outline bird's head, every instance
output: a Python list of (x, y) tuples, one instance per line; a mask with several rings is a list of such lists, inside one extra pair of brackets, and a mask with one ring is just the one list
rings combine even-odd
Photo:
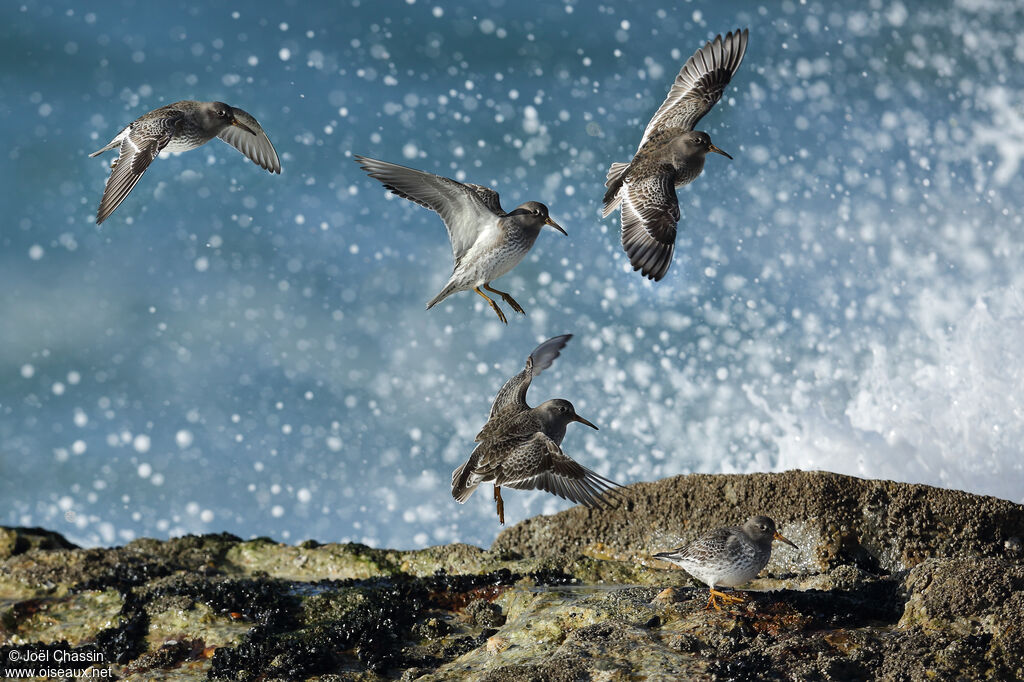
[(541, 414), (546, 426), (543, 430), (558, 443), (564, 437), (565, 429), (570, 422), (578, 422), (597, 430), (597, 426), (577, 414), (571, 402), (563, 399), (554, 399), (543, 402), (535, 409)]
[(757, 543), (770, 545), (773, 540), (779, 540), (797, 549), (796, 545), (777, 531), (775, 522), (770, 517), (760, 515), (748, 518), (743, 527), (747, 535)]
[(732, 157), (727, 153), (713, 144), (708, 134), (702, 131), (690, 131), (678, 137), (676, 144), (682, 148), (681, 151), (688, 155), (695, 154), (699, 154), (703, 155), (709, 152), (714, 152), (722, 155), (732, 160)]
[(223, 102), (216, 101), (208, 103), (204, 106), (202, 111), (207, 120), (212, 122), (213, 126), (221, 129), (231, 126), (235, 126), (255, 136), (256, 132), (252, 128), (238, 120), (236, 117), (236, 109)]
[(548, 208), (542, 203), (534, 201), (529, 201), (522, 204), (507, 215), (514, 216), (522, 216), (529, 223), (535, 224), (538, 231), (544, 224), (552, 227), (564, 235), (568, 233), (564, 229), (549, 217)]

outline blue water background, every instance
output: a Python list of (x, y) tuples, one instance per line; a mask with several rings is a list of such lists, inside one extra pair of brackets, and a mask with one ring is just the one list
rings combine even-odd
[[(872, 3), (432, 2), (413, 2), (83, 3), (26, 2), (0, 5), (0, 121), (5, 141), (0, 176), (5, 217), (0, 230), (0, 524), (46, 526), (88, 545), (211, 531), (410, 548), (458, 540), (488, 545), (499, 529), (488, 489), (460, 507), (448, 495), (450, 472), (468, 455), (495, 393), (539, 340), (568, 331), (576, 335), (554, 367), (533, 383), (531, 400), (565, 397), (602, 430), (569, 427), (565, 452), (622, 484), (680, 473), (819, 468), (962, 488), (1023, 501), (1024, 381), (1024, 259), (1020, 213), (1024, 148), (1024, 16), (1017, 2)], [(607, 164), (628, 159), (681, 64), (704, 40), (736, 27), (750, 27), (750, 49), (724, 100), (700, 124), (735, 161), (712, 155), (701, 178), (678, 193), (683, 214), (675, 262), (666, 280), (653, 285), (630, 270), (618, 243), (617, 218), (599, 218)], [(570, 236), (544, 231), (526, 262), (495, 285), (512, 292), (529, 313), (501, 325), (479, 297), (466, 292), (424, 311), (451, 271), (450, 249), (436, 215), (384, 193), (350, 158), (361, 153), (496, 187), (507, 209), (528, 198), (543, 201)], [(137, 115), (185, 98), (224, 100), (257, 116), (283, 159), (283, 175), (269, 175), (217, 140), (191, 153), (158, 159), (123, 205), (99, 228), (93, 220), (113, 156), (87, 158)], [(550, 495), (510, 491), (505, 497), (509, 522), (570, 506)]]

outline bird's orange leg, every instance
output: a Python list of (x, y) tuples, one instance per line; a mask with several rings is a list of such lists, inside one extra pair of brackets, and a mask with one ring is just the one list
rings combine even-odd
[(504, 509), (503, 500), (500, 493), (500, 486), (494, 485), (494, 498), (496, 502), (497, 512), (499, 519), (500, 524), (503, 525), (505, 524), (504, 517)]
[(719, 598), (726, 604), (731, 604), (744, 603), (747, 598), (734, 593), (728, 593), (722, 592), (711, 587), (708, 602), (704, 609), (707, 610), (713, 607), (720, 612), (721, 608), (718, 603)]
[(507, 318), (495, 302), (480, 290), (481, 289), (477, 287), (472, 290), (477, 293), (487, 301), (498, 316), (501, 322), (507, 324)]
[(493, 293), (500, 295), (504, 301), (512, 307), (514, 311), (524, 315), (526, 314), (522, 307), (517, 302), (509, 293), (501, 291), (491, 287), (487, 282), (483, 287), (483, 288)]

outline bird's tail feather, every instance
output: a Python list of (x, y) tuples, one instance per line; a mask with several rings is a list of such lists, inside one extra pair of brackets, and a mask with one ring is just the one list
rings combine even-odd
[(118, 144), (117, 140), (115, 139), (102, 148), (94, 152), (89, 154), (89, 157), (92, 158), (112, 149), (117, 148)]
[(89, 155), (90, 158), (95, 157), (105, 152), (120, 147), (126, 133), (131, 126), (129, 126), (122, 130), (109, 142), (103, 147)]
[(472, 458), (465, 463), (453, 472), (452, 479), (452, 496), (460, 503), (465, 503), (475, 490), (478, 484), (469, 484), (470, 465)]
[(621, 203), (620, 190), (625, 179), (626, 173), (631, 163), (616, 162), (611, 164), (606, 177), (606, 181), (605, 185), (608, 189), (603, 200), (603, 217), (606, 217), (614, 211)]
[(449, 281), (437, 296), (436, 296), (427, 304), (426, 309), (429, 309), (449, 296), (459, 290), (458, 286), (454, 281)]

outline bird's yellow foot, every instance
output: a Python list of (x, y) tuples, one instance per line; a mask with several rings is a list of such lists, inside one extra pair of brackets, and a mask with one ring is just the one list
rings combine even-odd
[(493, 293), (500, 295), (505, 302), (510, 305), (515, 312), (525, 315), (525, 311), (509, 293), (498, 290), (485, 283), (484, 288)]
[(718, 603), (719, 598), (724, 604), (734, 604), (743, 603), (747, 600), (738, 594), (726, 593), (711, 588), (707, 605), (705, 607), (705, 611), (713, 607), (720, 612), (721, 608)]
[(504, 517), (504, 509), (503, 500), (500, 493), (500, 486), (494, 486), (494, 498), (496, 502), (497, 512), (499, 519), (500, 524), (503, 525), (505, 524)]
[(491, 306), (496, 313), (501, 322), (507, 325), (508, 323), (506, 316), (494, 301), (491, 301)]
[(526, 314), (524, 309), (507, 293), (502, 295), (502, 297), (505, 302), (511, 306), (514, 311), (524, 315)]
[(495, 301), (490, 298), (477, 287), (472, 290), (477, 293), (486, 300), (498, 316), (501, 322), (507, 325), (507, 318), (498, 306)]

